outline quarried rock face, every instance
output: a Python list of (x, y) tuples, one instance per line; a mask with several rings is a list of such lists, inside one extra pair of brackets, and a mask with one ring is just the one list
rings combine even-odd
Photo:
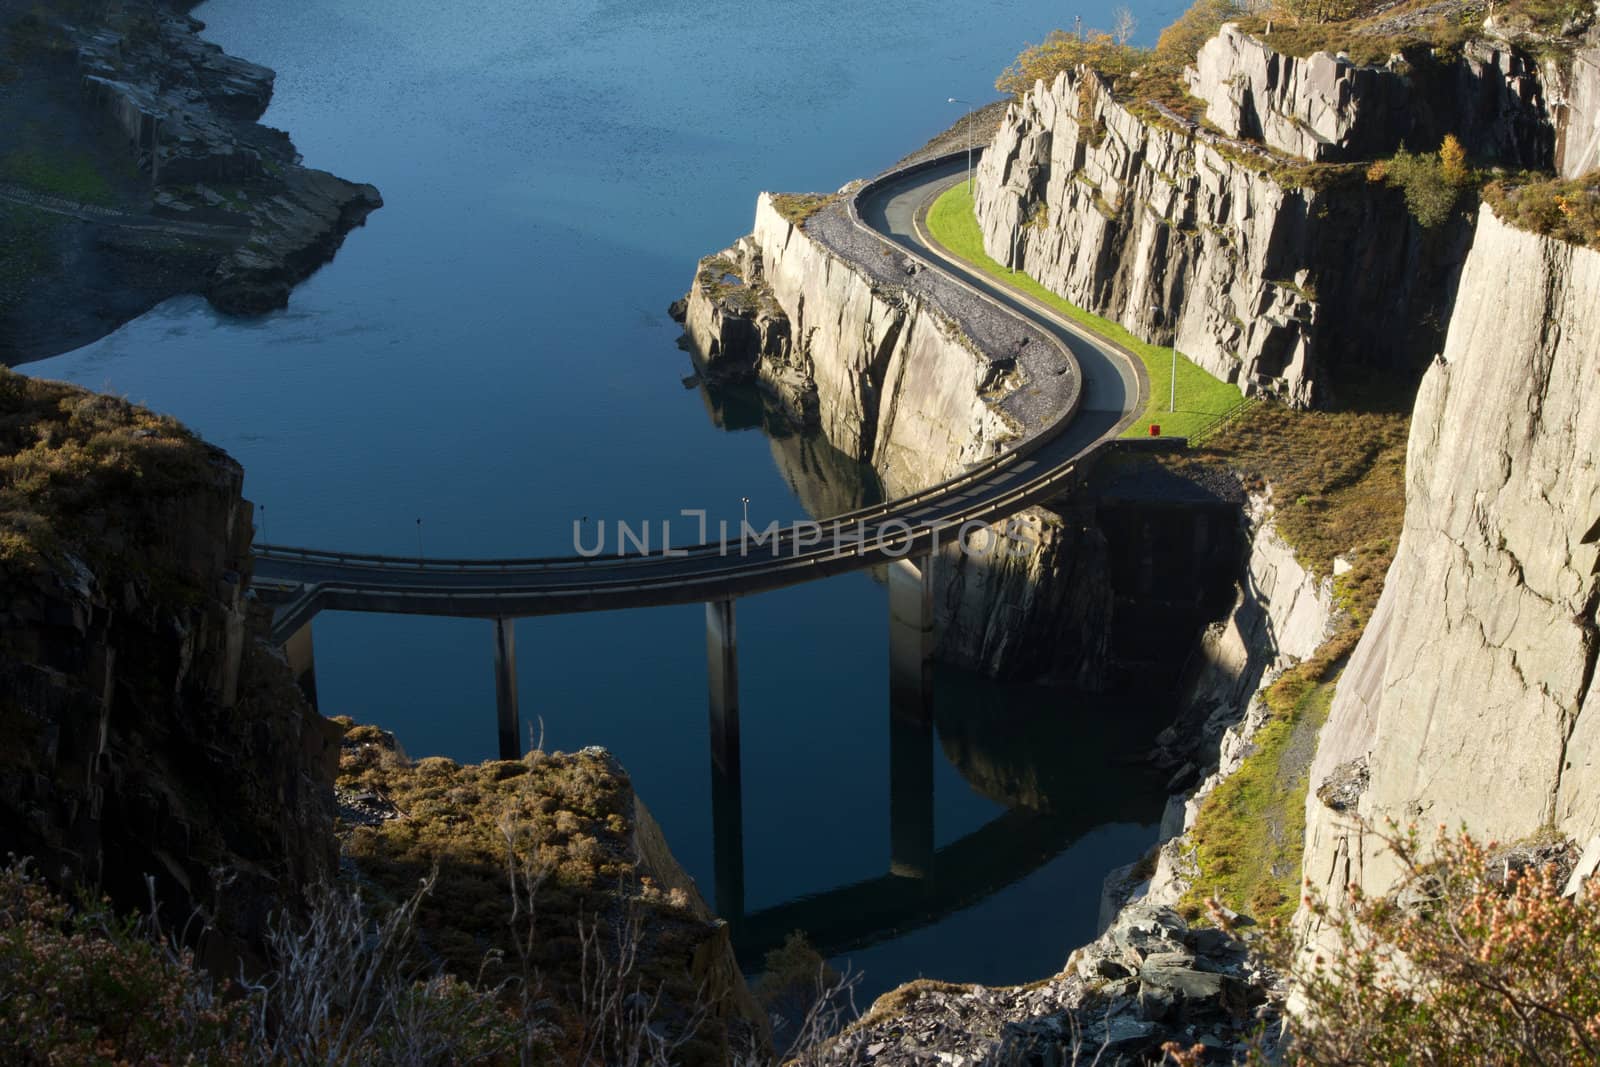
[[(334, 873), (331, 781), (337, 758), (337, 738), (305, 703), (283, 663), (256, 637), (266, 620), (253, 615), (248, 597), (252, 508), (241, 497), (242, 471), (228, 456), (161, 425), (125, 431), (113, 468), (90, 474), (99, 488), (88, 515), (15, 512), (13, 494), (0, 503), (0, 531), (12, 550), (17, 530), (47, 525), (56, 532), (42, 558), (0, 552), (0, 801), (0, 852), (32, 857), (51, 881), (100, 885), (122, 909), (143, 912), (152, 902), (144, 879), (151, 876), (167, 929), (178, 929), (201, 907), (232, 951), (248, 951), (270, 913), (303, 903), (303, 888)], [(111, 425), (118, 403), (68, 387), (37, 383), (79, 420)], [(0, 412), (15, 420), (20, 378), (0, 370)], [(186, 465), (182, 480), (169, 480), (150, 455)], [(211, 961), (234, 973), (226, 954)]]
[(1323, 51), (1301, 58), (1282, 54), (1229, 23), (1199, 50), (1194, 67), (1185, 72), (1191, 94), (1206, 102), (1205, 117), (1229, 137), (1252, 139), (1298, 159), (1332, 162), (1388, 157), (1403, 144), (1422, 150), (1433, 148), (1447, 132), (1455, 134), (1473, 158), (1533, 167), (1548, 164), (1554, 132), (1545, 115), (1542, 87), (1533, 63), (1514, 50), (1490, 42), (1470, 41), (1459, 58), (1441, 62), (1419, 52), (1394, 58), (1384, 66), (1358, 66), (1346, 56)]
[(784, 216), (767, 193), (758, 202), (753, 234), (725, 252), (702, 261), (685, 308), (686, 341), (705, 373), (755, 379), (801, 424), (817, 427), (840, 452), (875, 467), (890, 497), (932, 485), (1005, 448), (1021, 437), (1022, 426), (997, 403), (1016, 386), (1003, 365), (978, 351), (950, 318), (915, 291), (889, 289)]
[(1394, 367), (1411, 365), (1418, 351), (1429, 351), (1438, 315), (1448, 305), (1466, 228), (1447, 225), (1426, 234), (1413, 224), (1400, 197), (1355, 173), (1329, 174), (1327, 188), (1288, 187), (1264, 173), (1269, 161), (1247, 163), (1249, 148), (1194, 129), (1147, 123), (1115, 101), (1101, 78), (1086, 70), (1063, 73), (1050, 85), (1039, 84), (1009, 111), (978, 168), (977, 213), (989, 254), (1018, 266), (1073, 303), (1120, 322), (1141, 337), (1174, 346), (1209, 372), (1250, 392), (1272, 392), (1301, 407), (1317, 402), (1332, 356)]
[(1600, 643), (1600, 285), (1600, 254), (1509, 228), (1484, 206), (1443, 355), (1424, 377), (1410, 428), (1405, 527), (1377, 609), (1342, 677), (1311, 773), (1304, 873), (1326, 897), (1337, 900), (1348, 883), (1379, 893), (1392, 882), (1391, 858), (1354, 821), (1416, 823), (1425, 835), (1440, 823), (1508, 843), (1548, 827), (1584, 842), (1600, 830), (1600, 710), (1593, 684)]
[(1563, 178), (1579, 177), (1600, 167), (1600, 31), (1591, 34), (1591, 46), (1576, 52), (1566, 64), (1554, 59), (1545, 61), (1543, 74), (1550, 91), (1550, 106), (1557, 132), (1554, 165)]

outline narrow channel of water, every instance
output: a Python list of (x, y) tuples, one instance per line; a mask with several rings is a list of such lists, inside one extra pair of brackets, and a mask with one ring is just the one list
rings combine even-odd
[[(289, 130), (310, 164), (381, 186), (387, 204), (282, 311), (250, 323), (220, 319), (198, 299), (175, 299), (99, 343), (26, 370), (115, 391), (178, 416), (243, 461), (268, 540), (404, 553), (525, 555), (565, 552), (578, 517), (660, 521), (687, 507), (734, 519), (747, 495), (753, 519), (788, 519), (877, 491), (825, 443), (770, 430), (757, 401), (685, 387), (690, 368), (663, 309), (687, 286), (695, 259), (747, 231), (758, 189), (829, 189), (882, 168), (947, 125), (958, 111), (945, 98), (992, 100), (992, 79), (1020, 47), (1074, 14), (1044, 0), (884, 5), (803, 0), (782, 4), (592, 0), (561, 4), (474, 0), (444, 6), (412, 0), (211, 0), (196, 10), (213, 40), (280, 73), (268, 122)], [(937, 845), (957, 842), (1024, 802), (1013, 785), (1032, 780), (1062, 825), (1015, 882), (934, 923), (852, 954), (871, 995), (917, 974), (1005, 983), (1042, 976), (1091, 931), (1101, 875), (1152, 841), (1160, 791), (1124, 763), (1161, 724), (1161, 697), (1000, 688), (945, 672), (940, 680), (933, 806)], [(858, 574), (740, 602), (747, 904), (753, 912), (883, 875), (888, 845), (886, 606), (881, 586)], [(607, 746), (626, 763), (684, 865), (711, 894), (712, 868), (702, 611), (688, 608), (524, 621), (517, 626), (524, 718), (541, 721), (548, 747)], [(328, 614), (315, 624), (323, 709), (394, 728), (410, 752), (480, 760), (494, 749), (490, 625), (484, 622)], [(1149, 33), (1177, 11), (1133, 3)]]

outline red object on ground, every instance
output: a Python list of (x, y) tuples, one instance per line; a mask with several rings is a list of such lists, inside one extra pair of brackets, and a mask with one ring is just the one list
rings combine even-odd
[(1161, 436), (1161, 431), (1160, 424), (1156, 423), (1152, 423), (1149, 427), (1149, 435), (1152, 437), (1157, 437)]

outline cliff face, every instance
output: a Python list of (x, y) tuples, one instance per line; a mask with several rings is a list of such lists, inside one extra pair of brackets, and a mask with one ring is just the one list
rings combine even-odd
[(1549, 105), (1557, 127), (1555, 166), (1560, 175), (1567, 178), (1578, 177), (1600, 167), (1600, 31), (1590, 31), (1588, 47), (1577, 51), (1568, 62), (1547, 60), (1543, 70), (1544, 79), (1549, 88)]
[(275, 77), (271, 70), (227, 55), (199, 36), (203, 24), (159, 0), (114, 0), (91, 9), (47, 2), (23, 17), (0, 18), (0, 47), (17, 69), (0, 101), (0, 127), (8, 131), (7, 149), (45, 162), (0, 184), (0, 361), (9, 364), (47, 356), (90, 342), (174, 294), (200, 292), (224, 313), (255, 314), (286, 305), (290, 290), (333, 256), (348, 233), (383, 203), (377, 189), (304, 166), (288, 134), (258, 123), (271, 100)]
[(1600, 829), (1600, 710), (1592, 687), (1600, 636), (1600, 254), (1511, 229), (1484, 206), (1442, 358), (1425, 375), (1413, 417), (1408, 457), (1405, 527), (1377, 609), (1340, 683), (1313, 767), (1307, 809), (1306, 876), (1335, 898), (1348, 882), (1382, 890), (1393, 873), (1385, 855), (1348, 817), (1416, 823), (1426, 834), (1435, 824), (1466, 824), (1476, 835), (1508, 842), (1548, 827), (1584, 841)]
[(686, 305), (687, 339), (709, 373), (729, 378), (752, 378), (777, 397), (798, 423), (819, 428), (838, 451), (875, 467), (889, 496), (900, 495), (939, 482), (1018, 439), (1021, 427), (995, 403), (1011, 386), (1004, 369), (976, 351), (956, 325), (919, 293), (886, 288), (780, 213), (768, 193), (759, 198), (753, 234), (732, 248), (704, 262)]
[(175, 426), (112, 399), (0, 372), (0, 408), (7, 430), (38, 441), (0, 440), (0, 715), (8, 742), (0, 750), (0, 851), (35, 857), (48, 878), (98, 882), (121, 908), (147, 909), (146, 875), (152, 876), (168, 926), (181, 925), (198, 906), (211, 910), (217, 927), (236, 949), (253, 941), (268, 913), (299, 902), (301, 888), (333, 873), (331, 782), (338, 745), (300, 696), (286, 668), (257, 641), (247, 594), (251, 510), (240, 494), (243, 474), (233, 461)]
[(1389, 156), (1405, 143), (1417, 147), (1437, 145), (1445, 133), (1452, 133), (1478, 157), (1531, 168), (1549, 163), (1555, 131), (1547, 116), (1542, 86), (1533, 63), (1514, 50), (1489, 41), (1469, 41), (1460, 57), (1441, 61), (1418, 49), (1381, 67), (1359, 66), (1345, 56), (1322, 51), (1303, 58), (1283, 55), (1229, 23), (1201, 48), (1188, 75), (1189, 92), (1206, 102), (1205, 117), (1229, 137), (1248, 137), (1298, 159), (1337, 162)]
[(1015, 265), (1077, 305), (1121, 322), (1141, 337), (1173, 345), (1212, 374), (1252, 392), (1274, 392), (1297, 405), (1313, 404), (1326, 384), (1327, 353), (1361, 353), (1368, 362), (1402, 367), (1433, 347), (1430, 326), (1449, 307), (1464, 231), (1457, 226), (1426, 233), (1414, 225), (1397, 193), (1368, 183), (1359, 172), (1321, 172), (1322, 187), (1281, 183), (1265, 172), (1276, 164), (1257, 147), (1173, 123), (1150, 124), (1118, 103), (1100, 77), (1086, 70), (1061, 74), (1051, 85), (1039, 84), (1009, 111), (978, 168), (977, 213), (990, 255)]

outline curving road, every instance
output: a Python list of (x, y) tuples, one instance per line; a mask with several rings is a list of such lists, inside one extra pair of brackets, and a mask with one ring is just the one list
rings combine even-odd
[(786, 529), (777, 540), (741, 547), (735, 530), (726, 549), (716, 542), (647, 555), (501, 560), (390, 557), (270, 545), (256, 545), (254, 589), (275, 606), (273, 638), (284, 642), (320, 610), (336, 610), (504, 618), (716, 601), (762, 592), (924, 553), (966, 522), (997, 522), (1054, 495), (1069, 482), (1081, 460), (1128, 424), (1142, 408), (1149, 388), (1138, 359), (1088, 333), (1031, 298), (969, 268), (937, 247), (922, 222), (929, 204), (965, 173), (965, 153), (888, 175), (864, 186), (849, 205), (854, 223), (926, 268), (942, 272), (971, 294), (1030, 321), (1075, 362), (1084, 383), (1079, 402), (1011, 450), (939, 485), (877, 506), (822, 520), (821, 544)]

